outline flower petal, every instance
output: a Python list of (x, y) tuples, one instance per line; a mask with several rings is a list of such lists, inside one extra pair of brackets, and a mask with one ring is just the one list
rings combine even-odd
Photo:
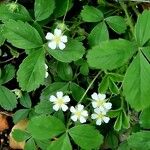
[(63, 97), (64, 101), (65, 102), (69, 102), (70, 100), (69, 96), (67, 95)]
[(84, 109), (84, 106), (80, 104), (77, 105), (77, 110), (80, 111)]
[(45, 37), (47, 40), (51, 40), (55, 37), (54, 36), (52, 33), (48, 32)]
[(54, 35), (57, 36), (61, 36), (62, 32), (61, 30), (56, 28), (54, 31)]
[(58, 99), (53, 95), (51, 95), (49, 99), (51, 102), (54, 102)]
[(104, 103), (104, 107), (108, 110), (112, 108), (112, 103), (108, 102), (106, 103)]
[(63, 42), (60, 42), (58, 45), (59, 49), (63, 50), (66, 46), (65, 45)]
[(61, 107), (63, 111), (66, 111), (68, 108), (68, 106), (64, 104), (63, 103)]
[(76, 111), (76, 110), (72, 105), (70, 108), (70, 112), (75, 113)]
[(66, 43), (68, 40), (66, 35), (62, 35), (64, 36), (61, 36), (61, 42)]
[(93, 119), (95, 119), (99, 116), (96, 114), (92, 114), (91, 117)]
[(98, 96), (98, 97), (100, 100), (104, 100), (106, 97), (106, 95), (104, 94), (99, 93)]
[(88, 116), (88, 112), (85, 110), (84, 109), (81, 113), (82, 116), (87, 117)]
[(86, 119), (82, 116), (81, 115), (79, 119), (81, 123), (85, 123), (86, 121)]
[(57, 111), (60, 109), (59, 105), (54, 105), (53, 108), (56, 112)]
[(102, 124), (102, 120), (100, 119), (99, 118), (96, 122), (96, 125), (101, 125)]
[(47, 64), (45, 64), (45, 68), (47, 71), (48, 67)]
[(96, 108), (95, 110), (94, 108), (94, 112), (98, 114), (102, 113), (101, 112), (101, 109), (100, 108)]
[(49, 74), (46, 70), (45, 74), (45, 78), (47, 78)]
[(56, 93), (57, 98), (62, 98), (63, 97), (63, 93), (64, 92), (60, 91)]
[(78, 118), (76, 117), (78, 116), (75, 115), (71, 116), (71, 119), (75, 122), (76, 122)]
[(52, 49), (56, 49), (56, 42), (54, 41), (50, 42), (48, 42), (48, 47)]
[(92, 99), (97, 100), (98, 100), (98, 94), (95, 92), (91, 95)]
[(109, 117), (103, 117), (103, 121), (106, 123), (108, 123), (110, 119)]
[(97, 103), (98, 102), (94, 101), (92, 103), (93, 108), (97, 108)]

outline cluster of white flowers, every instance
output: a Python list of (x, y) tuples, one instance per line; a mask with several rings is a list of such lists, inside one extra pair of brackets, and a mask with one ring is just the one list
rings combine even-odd
[[(96, 119), (96, 123), (97, 125), (101, 125), (104, 121), (104, 123), (108, 123), (110, 119), (111, 118), (107, 117), (107, 112), (111, 109), (112, 105), (110, 102), (107, 102), (105, 94), (101, 94), (94, 93), (91, 95), (92, 99), (92, 105), (94, 109), (94, 113), (91, 116), (92, 119)], [(64, 95), (63, 92), (60, 91), (56, 93), (56, 95), (57, 96), (51, 95), (49, 100), (53, 103), (53, 109), (56, 111), (60, 110), (64, 111), (68, 110), (68, 108), (67, 104), (70, 100), (69, 96), (68, 95)], [(77, 106), (71, 106), (70, 109), (71, 114), (72, 112), (71, 118), (74, 122), (79, 121), (82, 123), (85, 123), (88, 117), (88, 111), (84, 109), (84, 106), (80, 104), (77, 104)]]
[(57, 27), (54, 31), (54, 34), (53, 34), (50, 32), (47, 33), (45, 38), (48, 40), (48, 46), (49, 48), (55, 50), (53, 49), (58, 49), (62, 50), (67, 46), (65, 44), (68, 40), (66, 35), (63, 35), (62, 30), (61, 29), (57, 29)]

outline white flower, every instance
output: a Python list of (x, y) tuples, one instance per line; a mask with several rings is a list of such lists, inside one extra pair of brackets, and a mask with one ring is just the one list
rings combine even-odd
[(82, 123), (85, 123), (88, 116), (88, 113), (85, 109), (84, 111), (84, 106), (80, 104), (79, 104), (75, 107), (71, 106), (70, 110), (72, 113), (71, 119), (75, 122), (78, 120)]
[(48, 45), (49, 48), (54, 49), (58, 48), (62, 50), (66, 47), (64, 43), (65, 43), (69, 40), (67, 40), (67, 36), (62, 34), (62, 31), (61, 30), (56, 28), (54, 31), (54, 34), (53, 34), (49, 32), (47, 34), (45, 38), (48, 40), (49, 40)]
[(68, 106), (66, 105), (70, 100), (69, 96), (67, 95), (63, 96), (63, 92), (59, 91), (61, 92), (57, 92), (56, 94), (56, 98), (54, 95), (51, 95), (49, 100), (52, 102), (53, 102), (54, 106), (53, 104), (53, 108), (55, 111), (59, 111), (57, 110), (62, 109), (62, 111), (66, 111), (68, 108)]
[(106, 96), (105, 94), (99, 94), (101, 93), (96, 94), (98, 93), (93, 93), (91, 96), (93, 100), (92, 103), (93, 108), (98, 108), (102, 111), (107, 111), (111, 109), (112, 105), (109, 101), (108, 103), (106, 99), (105, 100)]
[(91, 115), (92, 120), (93, 119), (96, 119), (96, 125), (101, 125), (103, 122), (108, 123), (110, 119), (110, 118), (106, 116), (106, 112), (104, 111), (102, 111), (98, 108), (94, 109), (94, 111), (95, 113)]
[(15, 89), (11, 91), (14, 92), (17, 98), (21, 98), (22, 97), (22, 93), (21, 90), (17, 89)]
[(45, 66), (45, 70), (46, 70), (45, 74), (45, 78), (49, 77), (48, 76), (48, 67), (46, 63)]

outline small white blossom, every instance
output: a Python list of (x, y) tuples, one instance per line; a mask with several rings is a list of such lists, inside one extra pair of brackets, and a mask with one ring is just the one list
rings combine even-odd
[(45, 78), (49, 77), (48, 76), (48, 67), (46, 63), (45, 66), (45, 70), (46, 70), (45, 74)]
[(72, 113), (71, 119), (75, 122), (78, 120), (82, 123), (85, 123), (88, 116), (88, 113), (85, 109), (84, 111), (84, 106), (80, 104), (79, 104), (75, 107), (71, 106), (70, 110)]
[(17, 98), (21, 98), (22, 97), (22, 93), (21, 90), (17, 89), (15, 89), (11, 91), (14, 92)]
[(49, 48), (54, 49), (58, 48), (62, 50), (66, 47), (64, 43), (65, 43), (69, 40), (67, 40), (67, 36), (62, 34), (62, 30), (56, 28), (54, 31), (54, 34), (53, 34), (49, 32), (47, 34), (45, 38), (48, 40), (49, 40), (48, 45)]
[(92, 104), (93, 108), (98, 108), (102, 111), (107, 111), (111, 109), (112, 105), (110, 102), (107, 102), (106, 97), (106, 95), (104, 94), (97, 93), (99, 94), (95, 93), (94, 93), (91, 95), (92, 99)]
[(106, 116), (106, 112), (104, 111), (102, 111), (98, 108), (94, 109), (94, 111), (95, 113), (91, 115), (92, 120), (93, 119), (96, 119), (96, 125), (101, 125), (103, 122), (108, 123), (110, 119), (110, 118)]
[(68, 107), (66, 104), (70, 101), (70, 99), (68, 95), (63, 96), (63, 92), (59, 91), (61, 92), (57, 92), (56, 95), (57, 96), (51, 95), (49, 100), (52, 102), (53, 102), (54, 106), (53, 104), (53, 108), (55, 111), (59, 111), (57, 110), (62, 109), (62, 111), (65, 111), (69, 108)]

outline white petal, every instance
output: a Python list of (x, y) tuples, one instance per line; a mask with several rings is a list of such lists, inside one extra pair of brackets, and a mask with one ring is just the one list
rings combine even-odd
[(104, 107), (108, 110), (112, 108), (112, 104), (109, 102), (105, 103), (104, 102)]
[(99, 106), (99, 110), (102, 112), (106, 110), (105, 109), (104, 106)]
[(62, 37), (61, 35), (61, 42), (65, 43), (69, 40), (67, 40), (67, 36), (63, 35)]
[(52, 33), (48, 32), (45, 37), (47, 40), (51, 40), (55, 37), (54, 36)]
[(46, 70), (45, 77), (46, 78), (47, 78), (49, 74)]
[(103, 121), (106, 123), (108, 123), (110, 119), (109, 117), (103, 117)]
[(64, 101), (65, 102), (69, 102), (70, 100), (69, 95), (68, 97), (67, 95), (63, 97)]
[(61, 106), (61, 107), (63, 111), (66, 111), (68, 108), (68, 106), (64, 104)]
[(56, 28), (54, 31), (54, 35), (56, 36), (60, 36), (62, 33), (62, 31), (61, 30)]
[(92, 102), (93, 109), (94, 108), (98, 107), (97, 106), (97, 102), (93, 101), (95, 102)]
[(49, 100), (52, 102), (54, 102), (58, 99), (53, 95), (51, 95)]
[(97, 92), (96, 94), (95, 92), (91, 95), (92, 99), (97, 100), (98, 100), (98, 97)]
[(96, 122), (96, 125), (101, 125), (102, 124), (102, 120), (100, 119), (99, 118)]
[(56, 112), (57, 111), (60, 109), (59, 105), (54, 105), (53, 108)]
[(56, 49), (56, 42), (54, 41), (50, 42), (48, 42), (48, 47), (52, 49)]
[(84, 109), (84, 106), (80, 104), (78, 104), (77, 107), (78, 111), (80, 111)]
[(82, 115), (79, 119), (81, 123), (85, 123), (86, 121), (86, 120)]
[(63, 50), (66, 46), (65, 45), (63, 42), (60, 42), (58, 45), (59, 49)]
[(92, 114), (91, 117), (93, 119), (95, 119), (99, 116), (96, 114)]
[(45, 68), (47, 71), (48, 67), (47, 64), (45, 64)]
[(62, 98), (63, 97), (63, 93), (64, 92), (60, 91), (56, 93), (57, 98)]
[(71, 116), (71, 119), (75, 122), (76, 122), (78, 118), (76, 117), (78, 116), (75, 115)]
[(104, 94), (100, 94), (99, 92), (98, 97), (100, 100), (104, 100), (106, 97), (106, 95)]
[(89, 116), (88, 115), (88, 113), (85, 109), (84, 111), (82, 111), (81, 115), (85, 117)]
[(94, 109), (94, 111), (95, 113), (100, 114), (101, 112), (100, 108), (98, 108)]
[(75, 113), (76, 111), (76, 110), (72, 105), (70, 108), (70, 112)]

